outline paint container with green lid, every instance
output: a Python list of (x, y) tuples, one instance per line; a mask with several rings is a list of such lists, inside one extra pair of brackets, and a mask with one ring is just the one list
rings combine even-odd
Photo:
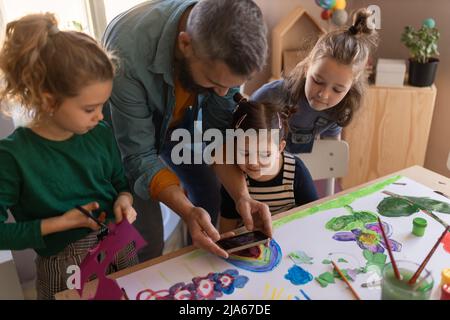
[(412, 233), (415, 235), (420, 237), (424, 235), (427, 224), (427, 220), (417, 217), (419, 218), (414, 218), (413, 223), (413, 228)]

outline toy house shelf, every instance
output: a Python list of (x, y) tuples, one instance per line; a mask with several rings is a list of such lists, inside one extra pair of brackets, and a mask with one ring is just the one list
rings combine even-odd
[(309, 15), (304, 8), (298, 7), (279, 22), (272, 31), (272, 79), (277, 79), (281, 78), (283, 70), (289, 71), (297, 62), (301, 61), (306, 53), (306, 49), (312, 49), (310, 48), (305, 48), (305, 43), (312, 42), (313, 45), (320, 35), (324, 34), (325, 31), (314, 18)]
[(398, 87), (392, 87), (370, 86), (368, 90), (364, 105), (355, 114), (354, 119), (350, 125), (344, 128), (342, 136), (344, 140), (348, 142), (350, 154), (348, 175), (341, 179), (342, 188), (346, 189), (414, 165), (424, 166), (426, 152), (436, 96), (436, 86), (427, 87), (414, 87), (410, 86)]

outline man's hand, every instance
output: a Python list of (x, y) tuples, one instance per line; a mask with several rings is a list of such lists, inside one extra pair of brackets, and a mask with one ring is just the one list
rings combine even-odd
[(243, 220), (245, 226), (248, 230), (252, 231), (256, 228), (264, 231), (266, 235), (272, 238), (272, 219), (270, 211), (268, 206), (261, 202), (255, 200), (248, 196), (242, 196), (236, 203), (236, 209), (241, 216)]
[(114, 204), (113, 210), (114, 212), (116, 223), (120, 223), (124, 217), (125, 218), (126, 218), (131, 225), (136, 219), (137, 214), (135, 210), (132, 206), (132, 195), (128, 193), (120, 193)]
[(227, 233), (221, 236), (214, 226), (212, 225), (210, 217), (206, 210), (202, 208), (198, 207), (193, 207), (189, 212), (184, 218), (189, 230), (194, 245), (224, 258), (228, 258), (228, 253), (224, 250), (219, 247), (215, 242), (222, 238), (227, 237), (234, 235), (234, 232)]

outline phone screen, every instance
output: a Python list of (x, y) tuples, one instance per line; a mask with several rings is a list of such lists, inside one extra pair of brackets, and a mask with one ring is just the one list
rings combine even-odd
[(228, 238), (220, 240), (216, 244), (228, 252), (232, 252), (237, 251), (264, 243), (268, 241), (269, 237), (260, 231), (254, 231), (242, 234)]

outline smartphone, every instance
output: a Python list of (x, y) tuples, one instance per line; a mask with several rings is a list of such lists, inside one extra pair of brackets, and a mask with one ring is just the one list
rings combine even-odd
[(245, 233), (217, 241), (216, 244), (223, 249), (228, 253), (230, 253), (243, 250), (248, 248), (267, 243), (271, 239), (267, 235), (260, 231), (253, 231)]

